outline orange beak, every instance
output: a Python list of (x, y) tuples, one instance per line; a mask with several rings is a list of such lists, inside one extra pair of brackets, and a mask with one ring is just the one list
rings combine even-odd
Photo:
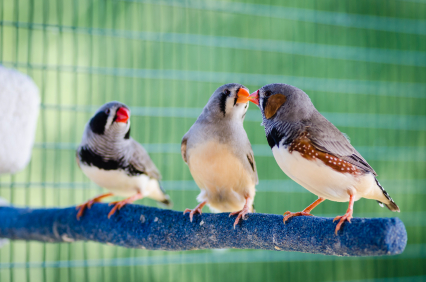
[(250, 101), (258, 106), (259, 106), (259, 90), (258, 90), (254, 92), (249, 96), (249, 101)]
[(237, 94), (237, 99), (236, 103), (246, 103), (250, 101), (250, 97), (249, 99), (250, 94), (247, 89), (243, 88), (240, 88)]
[(130, 112), (127, 108), (123, 107), (121, 107), (117, 110), (116, 115), (117, 116), (115, 121), (118, 122), (126, 123), (128, 120), (130, 116)]

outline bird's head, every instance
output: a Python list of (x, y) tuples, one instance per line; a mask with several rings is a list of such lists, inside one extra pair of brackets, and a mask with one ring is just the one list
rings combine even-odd
[(274, 121), (276, 120), (290, 122), (298, 122), (302, 120), (307, 119), (311, 116), (315, 109), (308, 95), (299, 88), (286, 84), (270, 84), (264, 86), (250, 95), (250, 100), (258, 106), (262, 113), (264, 120), (269, 121)]
[(205, 113), (208, 113), (209, 116), (214, 118), (215, 120), (220, 119), (243, 119), (248, 108), (248, 103), (250, 99), (250, 94), (247, 88), (243, 85), (234, 83), (230, 83), (221, 86), (213, 93), (208, 102), (205, 108)]
[(119, 102), (114, 101), (105, 104), (99, 108), (99, 109), (91, 119), (89, 122), (89, 125), (92, 132), (98, 135), (103, 135), (114, 136), (118, 138), (123, 138), (128, 139), (130, 134), (130, 110), (126, 105)]

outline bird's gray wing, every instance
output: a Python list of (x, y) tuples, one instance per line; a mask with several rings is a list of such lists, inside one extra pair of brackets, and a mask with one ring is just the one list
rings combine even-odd
[(80, 164), (80, 160), (78, 154), (78, 150), (76, 153), (76, 161), (79, 168), (81, 169)]
[(254, 156), (253, 150), (252, 149), (250, 144), (250, 151), (247, 155), (247, 159), (253, 172), (256, 185), (259, 183), (257, 170), (255, 161)]
[(149, 156), (146, 150), (139, 143), (132, 139), (131, 149), (132, 149), (130, 153), (132, 155), (131, 156), (128, 160), (130, 166), (139, 171), (146, 174), (151, 178), (158, 179), (156, 180), (161, 180), (161, 175), (159, 171)]
[(181, 151), (182, 157), (185, 163), (187, 163), (187, 158), (186, 154), (187, 148), (187, 138), (188, 137), (184, 136), (181, 143)]
[(313, 146), (317, 149), (335, 156), (350, 163), (366, 172), (371, 172), (375, 175), (377, 175), (374, 170), (354, 147), (350, 143), (347, 137), (341, 132), (330, 122), (318, 112), (310, 121), (306, 122), (306, 130), (309, 134), (309, 138)]

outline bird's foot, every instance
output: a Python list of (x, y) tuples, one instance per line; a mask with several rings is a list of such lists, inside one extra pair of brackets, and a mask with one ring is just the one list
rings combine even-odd
[(202, 209), (206, 203), (207, 202), (202, 202), (193, 209), (192, 210), (190, 209), (185, 209), (183, 213), (184, 214), (188, 212), (191, 214), (189, 214), (190, 220), (190, 222), (192, 222), (194, 214), (199, 213), (201, 216), (202, 212)]
[(333, 222), (336, 222), (334, 221), (339, 220), (338, 224), (337, 225), (335, 231), (336, 236), (341, 227), (344, 222), (347, 221), (350, 223), (351, 223), (352, 215), (352, 211), (350, 211), (348, 212), (342, 216), (338, 216), (334, 218)]
[(128, 203), (127, 199), (121, 201), (117, 201), (109, 203), (109, 206), (114, 205), (114, 206), (111, 210), (108, 215), (108, 219), (118, 210), (119, 210), (125, 205)]
[(94, 198), (80, 205), (76, 206), (76, 208), (78, 211), (77, 216), (77, 220), (80, 220), (80, 218), (83, 214), (86, 208), (90, 209), (94, 203), (99, 202), (100, 202), (100, 200), (106, 197), (113, 196), (113, 194), (111, 193), (107, 193)]
[(295, 213), (288, 211), (283, 214), (284, 218), (284, 220), (283, 218), (284, 225), (286, 221), (292, 217), (299, 216), (314, 216), (308, 212), (303, 211), (299, 212), (295, 212)]
[(76, 208), (78, 211), (77, 216), (77, 220), (80, 220), (80, 218), (83, 214), (86, 208), (90, 209), (92, 205), (96, 202), (98, 202), (92, 199), (80, 205), (76, 206)]
[(239, 214), (235, 220), (235, 221), (233, 226), (235, 230), (235, 228), (238, 223), (240, 219), (245, 219), (245, 215), (249, 213), (250, 213), (250, 211), (249, 207), (245, 206), (244, 207), (242, 210), (235, 212), (230, 213), (228, 217)]
[(115, 205), (114, 206), (111, 210), (108, 215), (108, 219), (118, 210), (119, 210), (124, 206), (127, 204), (129, 204), (139, 199), (143, 198), (142, 194), (141, 193), (137, 193), (137, 194), (133, 196), (126, 199), (120, 201), (116, 201), (109, 203), (110, 207), (111, 205)]
[(184, 213), (183, 214), (187, 213), (188, 212), (189, 212), (190, 222), (192, 222), (194, 214), (199, 213), (201, 216), (202, 212), (202, 209), (200, 208), (193, 208), (195, 209), (190, 210), (192, 209), (185, 209)]

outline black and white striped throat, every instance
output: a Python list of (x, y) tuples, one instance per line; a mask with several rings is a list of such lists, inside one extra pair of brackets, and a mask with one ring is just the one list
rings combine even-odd
[(278, 147), (283, 146), (287, 146), (293, 142), (297, 138), (299, 134), (297, 129), (289, 123), (285, 123), (268, 121), (264, 120), (265, 126), (265, 131), (268, 143), (271, 148), (276, 146)]

